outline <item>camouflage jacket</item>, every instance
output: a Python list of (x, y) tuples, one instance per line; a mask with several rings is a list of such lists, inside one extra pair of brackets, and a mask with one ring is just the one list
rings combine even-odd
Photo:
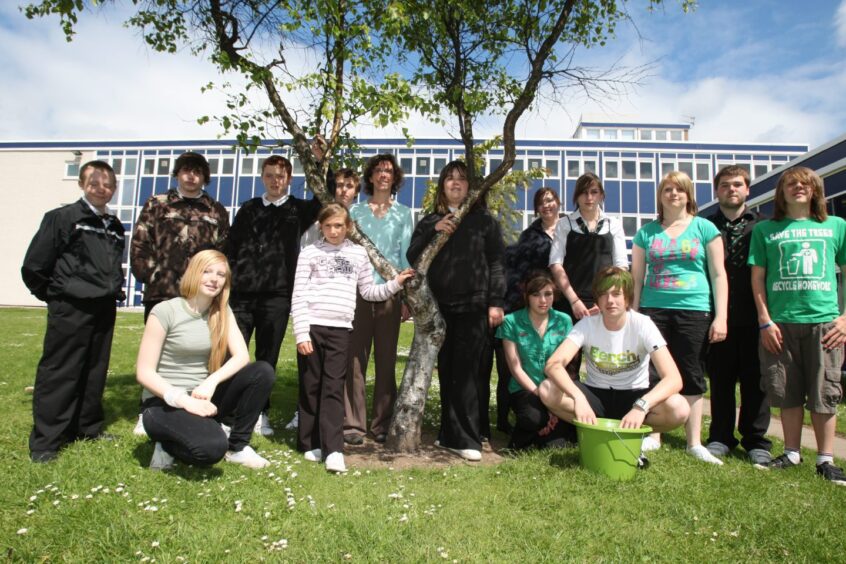
[(136, 279), (145, 283), (144, 302), (169, 299), (179, 295), (179, 282), (192, 256), (200, 250), (215, 248), (223, 252), (229, 232), (229, 213), (222, 205), (206, 193), (195, 199), (182, 198), (174, 188), (164, 194), (154, 195), (145, 204), (136, 222), (131, 243), (130, 258), (132, 272)]

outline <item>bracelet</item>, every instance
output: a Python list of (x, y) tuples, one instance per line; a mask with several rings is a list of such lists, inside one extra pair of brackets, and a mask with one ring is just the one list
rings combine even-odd
[(181, 408), (181, 400), (185, 393), (173, 387), (171, 387), (164, 393), (163, 398), (167, 405), (171, 407), (177, 408)]
[(773, 325), (772, 322), (767, 322), (767, 323), (760, 325), (759, 326), (759, 330), (764, 330), (772, 326)]

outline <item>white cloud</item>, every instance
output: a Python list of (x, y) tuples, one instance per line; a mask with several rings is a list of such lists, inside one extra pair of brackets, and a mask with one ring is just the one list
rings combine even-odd
[(835, 23), (836, 37), (838, 45), (842, 47), (846, 47), (846, 0), (842, 0), (835, 14)]

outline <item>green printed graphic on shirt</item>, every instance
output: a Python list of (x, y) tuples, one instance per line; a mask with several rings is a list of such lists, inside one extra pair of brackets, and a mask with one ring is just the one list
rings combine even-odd
[(590, 346), (588, 352), (590, 360), (597, 369), (601, 372), (608, 375), (613, 375), (636, 369), (640, 365), (642, 358), (637, 354), (629, 350), (617, 353), (606, 352), (596, 346)]
[(755, 226), (750, 247), (749, 264), (766, 268), (767, 305), (772, 319), (779, 322), (794, 323), (820, 323), (830, 321), (839, 314), (836, 275), (837, 266), (846, 264), (846, 221), (838, 217), (831, 217), (821, 223), (811, 219), (795, 220), (789, 219), (764, 221)]

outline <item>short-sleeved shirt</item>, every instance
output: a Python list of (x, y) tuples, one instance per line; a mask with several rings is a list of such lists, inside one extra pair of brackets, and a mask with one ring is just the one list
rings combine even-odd
[(665, 234), (660, 222), (656, 221), (647, 224), (636, 233), (633, 243), (645, 251), (646, 270), (640, 306), (647, 307), (700, 311), (711, 311), (711, 292), (707, 256), (707, 245), (715, 238), (720, 236), (720, 232), (712, 222), (697, 216), (692, 220), (684, 232), (674, 239)]
[(749, 265), (766, 268), (767, 305), (773, 321), (788, 323), (822, 323), (829, 322), (839, 315), (836, 274), (837, 266), (846, 264), (846, 221), (838, 217), (829, 217), (824, 222), (808, 219), (797, 220), (789, 219), (763, 221), (754, 227), (750, 248)]
[[(410, 208), (394, 200), (384, 217), (379, 218), (374, 215), (368, 203), (364, 201), (352, 205), (350, 209), (350, 216), (375, 245), (383, 256), (396, 267), (400, 270), (408, 268), (409, 264), (406, 256), (413, 231), (413, 222)], [(375, 283), (381, 284), (386, 282), (373, 268), (373, 276)]]
[[(544, 370), (546, 362), (552, 354), (565, 339), (573, 326), (570, 316), (562, 312), (550, 309), (546, 332), (542, 338), (536, 331), (529, 317), (528, 310), (524, 308), (507, 315), (497, 331), (496, 337), (515, 343), (523, 370), (535, 384), (539, 384), (545, 379)], [(513, 377), (509, 383), (509, 392), (514, 393), (523, 389)]]
[(654, 351), (666, 346), (666, 342), (658, 329), (649, 317), (634, 311), (628, 311), (624, 327), (616, 332), (606, 329), (601, 314), (582, 318), (566, 338), (582, 349), (587, 367), (587, 377), (585, 384), (592, 387), (606, 389), (635, 390), (649, 388), (649, 355)]
[[(557, 223), (549, 256), (549, 265), (558, 264), (563, 265), (566, 254), (568, 237), (571, 231), (577, 231), (583, 234), (586, 229), (579, 225), (579, 219), (584, 224), (584, 220), (578, 208), (567, 217), (560, 219)], [(623, 268), (628, 268), (628, 254), (626, 249), (624, 229), (619, 219), (606, 215), (601, 209), (598, 220), (601, 224), (596, 234), (602, 235), (609, 233), (613, 236), (612, 258), (613, 265)]]
[[(208, 364), (211, 352), (211, 343), (207, 312), (201, 315), (190, 310), (185, 299), (180, 296), (157, 304), (151, 311), (151, 315), (155, 317), (165, 330), (166, 335), (156, 371), (163, 379), (176, 388), (187, 392), (192, 390), (208, 377)], [(145, 389), (142, 394), (142, 401), (152, 397), (152, 393)], [(229, 323), (236, 323), (232, 311), (228, 310)]]

